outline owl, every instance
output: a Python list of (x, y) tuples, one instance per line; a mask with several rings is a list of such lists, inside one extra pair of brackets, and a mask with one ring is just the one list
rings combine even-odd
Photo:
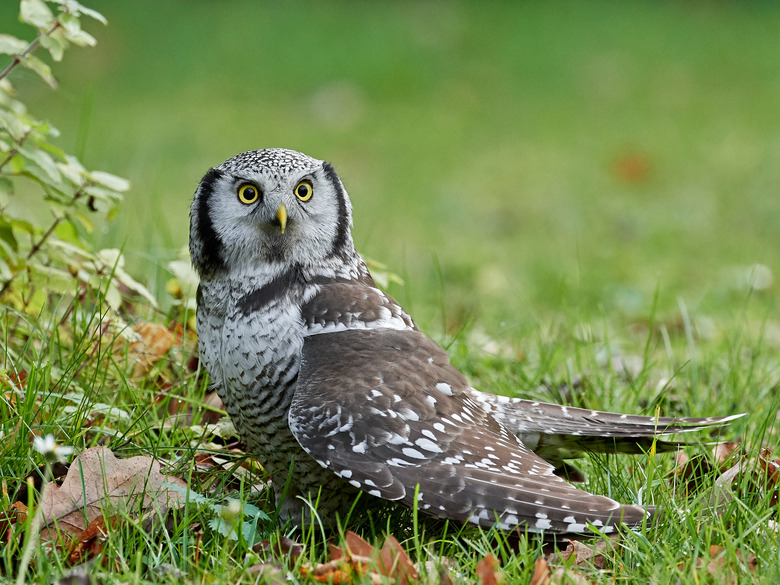
[(606, 534), (620, 526), (639, 526), (650, 516), (648, 509), (579, 490), (559, 476), (578, 473), (567, 461), (586, 451), (640, 453), (662, 434), (695, 430), (725, 423), (732, 418), (661, 418), (601, 412), (494, 395), (475, 389), (449, 361), (446, 352), (419, 329), (409, 314), (390, 296), (378, 288), (352, 242), (351, 200), (332, 165), (292, 150), (266, 149), (241, 153), (206, 172), (195, 193), (190, 212), (190, 253), (200, 281), (197, 297), (197, 326), (200, 358), (245, 444), (270, 475), (280, 519), (302, 526), (315, 516), (326, 523), (349, 510), (359, 495), (364, 503), (394, 502), (431, 516), (486, 527), (550, 534), (584, 534), (595, 528)]

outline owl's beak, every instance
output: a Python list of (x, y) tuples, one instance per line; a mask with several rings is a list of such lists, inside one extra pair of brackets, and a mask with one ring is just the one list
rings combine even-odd
[(276, 216), (280, 224), (281, 228), (281, 232), (283, 235), (286, 227), (287, 219), (287, 212), (286, 208), (284, 204), (280, 204), (279, 208), (278, 208)]

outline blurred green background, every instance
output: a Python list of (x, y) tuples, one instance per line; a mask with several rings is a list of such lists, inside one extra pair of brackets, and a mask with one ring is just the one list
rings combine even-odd
[[(128, 177), (133, 185), (118, 219), (96, 236), (101, 246), (123, 246), (133, 273), (160, 289), (169, 276), (164, 267), (187, 242), (189, 201), (205, 170), (240, 151), (273, 146), (294, 148), (334, 163), (352, 197), (358, 250), (403, 276), (407, 284), (390, 290), (425, 324), (446, 314), (446, 328), (474, 317), (488, 330), (534, 323), (563, 310), (597, 318), (602, 312), (638, 318), (648, 315), (657, 289), (661, 311), (675, 312), (678, 297), (702, 313), (732, 313), (751, 295), (758, 313), (769, 314), (777, 302), (780, 236), (780, 3), (694, 1), (420, 2), (94, 1), (84, 2), (107, 16), (110, 24), (85, 23), (99, 47), (71, 50), (54, 69), (62, 88), (55, 93), (24, 71), (12, 78), (35, 114), (51, 120), (62, 132), (61, 145), (82, 157), (86, 165)], [(32, 32), (16, 22), (17, 0), (1, 0), (2, 31), (32, 37)]]

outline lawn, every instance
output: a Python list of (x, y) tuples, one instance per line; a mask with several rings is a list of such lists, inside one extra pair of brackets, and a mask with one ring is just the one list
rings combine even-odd
[[(656, 503), (681, 513), (607, 551), (605, 565), (585, 562), (575, 570), (592, 582), (776, 582), (779, 572), (775, 476), (761, 476), (760, 447), (778, 452), (777, 428), (780, 332), (777, 276), (780, 272), (780, 7), (771, 2), (569, 1), (560, 3), (384, 2), (109, 2), (90, 2), (109, 23), (84, 22), (98, 47), (70, 49), (53, 69), (60, 86), (54, 91), (25, 69), (10, 77), (30, 111), (60, 128), (59, 145), (88, 165), (129, 179), (132, 184), (114, 221), (98, 223), (88, 239), (95, 248), (122, 248), (128, 272), (159, 300), (158, 310), (130, 295), (120, 315), (174, 331), (175, 345), (158, 361), (132, 373), (137, 352), (118, 330), (99, 330), (99, 305), (80, 297), (63, 330), (48, 314), (21, 315), (3, 301), (4, 379), (26, 373), (24, 392), (6, 382), (0, 426), (4, 510), (10, 507), (25, 476), (43, 462), (32, 448), (32, 436), (50, 433), (77, 454), (94, 445), (108, 446), (119, 456), (152, 455), (205, 499), (178, 511), (162, 531), (127, 519), (105, 539), (101, 561), (89, 569), (100, 582), (254, 582), (242, 568), (278, 558), (251, 546), (280, 532), (262, 516), (262, 497), (248, 493), (258, 482), (225, 466), (192, 467), (196, 452), (240, 461), (231, 441), (218, 441), (202, 424), (220, 417), (203, 406), (209, 383), (189, 362), (195, 346), (185, 315), (170, 293), (170, 265), (187, 245), (189, 202), (204, 171), (240, 151), (271, 146), (290, 147), (332, 162), (344, 181), (354, 205), (354, 237), (360, 252), (396, 276), (387, 289), (450, 354), (453, 362), (480, 390), (623, 412), (691, 416), (749, 414), (724, 430), (723, 440), (740, 441), (748, 462), (726, 507), (713, 509), (715, 483), (737, 458), (722, 462), (709, 444), (686, 447), (687, 457), (702, 454), (711, 467), (686, 494), (673, 454), (585, 459), (589, 490), (630, 502)], [(353, 519), (352, 528), (377, 545), (393, 533), (433, 584), (443, 562), (455, 583), (479, 582), (474, 565), (491, 552), (501, 558), (507, 583), (529, 583), (541, 544), (470, 532), (462, 536), (393, 516), (372, 526)], [(248, 504), (243, 512), (260, 527), (249, 538), (234, 540), (215, 527), (226, 494)], [(69, 570), (62, 554), (39, 550), (30, 577), (47, 584)], [(299, 566), (324, 562), (326, 550), (314, 534), (295, 536), (308, 546), (286, 578), (307, 583)], [(32, 39), (32, 30), (17, 22), (17, 2), (0, 3), (0, 31)], [(39, 192), (23, 187), (12, 203), (35, 221), (43, 221)], [(4, 575), (12, 580), (19, 553), (4, 536)], [(426, 574), (425, 559), (437, 566)]]

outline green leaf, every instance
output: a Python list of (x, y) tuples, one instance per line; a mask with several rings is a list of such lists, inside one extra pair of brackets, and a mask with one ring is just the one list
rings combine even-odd
[(68, 221), (61, 222), (55, 229), (55, 235), (61, 240), (68, 243), (79, 246), (83, 245), (76, 228), (73, 224), (69, 215)]
[(39, 29), (49, 29), (54, 23), (54, 15), (45, 3), (41, 0), (21, 0), (19, 17), (22, 22), (32, 25)]
[(112, 204), (121, 199), (121, 194), (118, 193), (112, 190), (94, 186), (89, 186), (84, 189), (84, 192), (88, 195), (94, 197), (95, 201)]
[(57, 163), (58, 168), (63, 175), (70, 181), (75, 184), (80, 185), (83, 183), (87, 173), (85, 168), (81, 164), (76, 157), (70, 156), (64, 156), (66, 162), (62, 163)]
[(75, 217), (84, 228), (88, 234), (94, 232), (94, 226), (90, 219), (83, 213), (78, 212), (74, 213)]
[(45, 192), (45, 198), (51, 201), (55, 201), (63, 203), (68, 203), (72, 197), (71, 193), (66, 192), (61, 189), (65, 186), (60, 182), (55, 182), (51, 180), (49, 176), (38, 167), (34, 166), (26, 166), (24, 171), (19, 175), (29, 178), (43, 187)]
[(23, 121), (19, 115), (15, 112), (3, 109), (0, 109), (0, 130), (5, 130), (15, 142), (21, 141), (30, 130), (30, 126)]
[(43, 61), (33, 55), (29, 55), (21, 59), (20, 64), (25, 67), (33, 71), (37, 74), (48, 84), (53, 88), (57, 88), (57, 83), (51, 72), (51, 68)]
[(105, 25), (108, 22), (102, 14), (92, 9), (85, 7), (75, 0), (49, 0), (53, 3), (61, 6), (69, 13), (78, 15), (82, 14), (90, 17), (100, 22)]
[(98, 259), (104, 263), (105, 268), (113, 273), (115, 279), (130, 289), (147, 299), (152, 306), (156, 307), (156, 300), (148, 289), (136, 281), (128, 274), (123, 270), (124, 262), (124, 258), (121, 254), (120, 250), (113, 248), (99, 250), (96, 255)]
[(34, 227), (31, 223), (27, 221), (14, 218), (10, 220), (10, 224), (15, 231), (25, 233), (31, 235), (35, 235), (36, 231)]
[(11, 173), (16, 175), (20, 174), (24, 171), (25, 167), (25, 159), (21, 155), (17, 154), (10, 159), (8, 165)]
[(47, 152), (39, 149), (32, 150), (24, 148), (19, 148), (19, 152), (33, 162), (56, 184), (61, 183), (61, 175), (54, 160), (52, 158)]
[[(48, 152), (55, 157), (62, 160), (66, 160), (66, 153), (63, 149), (43, 141), (37, 144), (40, 148)], [(54, 130), (52, 127), (50, 130)]]
[(29, 263), (31, 278), (33, 285), (40, 288), (44, 288), (58, 292), (63, 293), (73, 290), (74, 282), (74, 276), (68, 271), (53, 267), (44, 265), (35, 260), (31, 260)]
[(113, 191), (120, 192), (128, 191), (130, 187), (130, 183), (125, 179), (112, 174), (100, 171), (92, 171), (89, 175), (92, 180), (101, 185)]
[(64, 36), (69, 41), (75, 45), (83, 47), (87, 46), (91, 47), (97, 45), (97, 40), (91, 35), (85, 31), (81, 30), (74, 33), (66, 32)]
[(5, 282), (13, 278), (13, 273), (11, 268), (7, 262), (3, 260), (0, 260), (0, 281)]
[[(4, 194), (13, 195), (15, 191), (14, 187), (14, 183), (8, 178), (0, 175), (0, 194)], [(4, 205), (1, 199), (0, 201), (0, 206)]]
[(81, 25), (77, 16), (73, 14), (65, 14), (60, 17), (59, 21), (64, 26), (61, 30), (57, 32), (62, 34), (64, 40), (69, 41), (78, 46), (95, 46), (97, 42), (93, 37), (81, 29)]
[(30, 45), (25, 41), (6, 34), (0, 34), (0, 53), (12, 55), (22, 53)]
[(67, 47), (67, 42), (64, 38), (63, 33), (59, 30), (50, 35), (40, 35), (40, 42), (41, 46), (48, 50), (51, 55), (53, 60), (58, 62), (62, 60), (64, 51)]
[(11, 223), (0, 217), (0, 240), (8, 245), (13, 252), (18, 251), (18, 243), (14, 235), (13, 230)]

